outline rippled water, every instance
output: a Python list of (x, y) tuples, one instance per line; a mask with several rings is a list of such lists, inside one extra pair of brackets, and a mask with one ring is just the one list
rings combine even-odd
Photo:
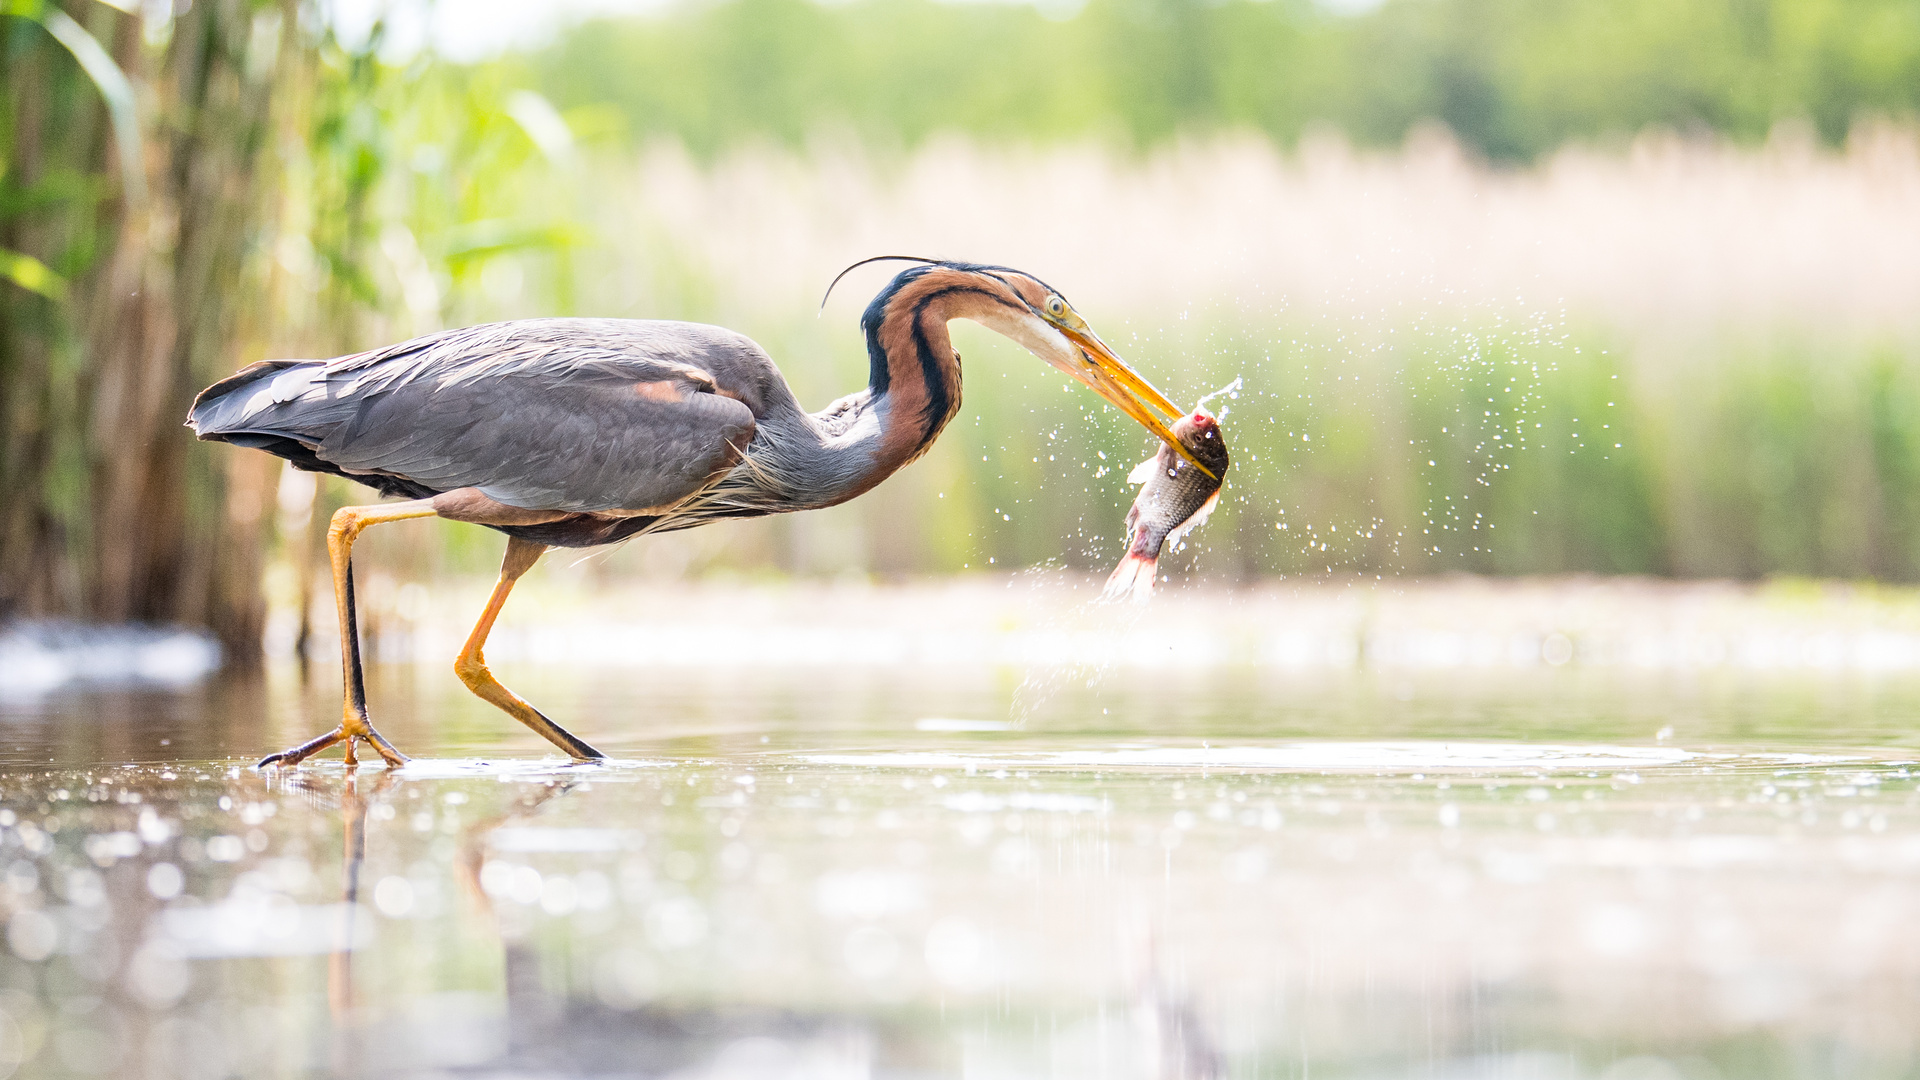
[(371, 673), (377, 721), (417, 762), (397, 772), (327, 762), (264, 776), (244, 761), (323, 729), (338, 709), (330, 671), (221, 679), (196, 690), (69, 694), (0, 710), (0, 890), (8, 948), (0, 958), (0, 1071), (32, 1076), (1323, 1077), (1708, 1078), (1909, 1076), (1920, 1056), (1920, 804), (1910, 732), (1920, 690), (1911, 680), (1541, 670), (1521, 673), (1230, 670), (1082, 673), (978, 667), (646, 673), (549, 665), (502, 671), (511, 683), (615, 756), (607, 765), (568, 766), (459, 687), (442, 665), (390, 664)]

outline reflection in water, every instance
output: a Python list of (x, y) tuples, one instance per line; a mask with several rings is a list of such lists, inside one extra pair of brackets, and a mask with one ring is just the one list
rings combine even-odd
[(340, 927), (334, 950), (329, 957), (328, 988), (329, 1005), (336, 1020), (345, 1020), (351, 1017), (355, 1002), (352, 978), (352, 959), (358, 925), (361, 873), (365, 859), (368, 797), (375, 797), (392, 783), (392, 775), (384, 770), (376, 774), (367, 797), (363, 797), (360, 788), (362, 779), (359, 770), (349, 768), (341, 784), (340, 805), (343, 824), (342, 897), (339, 908)]
[(1140, 979), (1134, 1020), (1144, 1039), (1157, 1053), (1148, 1054), (1146, 1061), (1157, 1063), (1157, 1076), (1171, 1080), (1212, 1080), (1225, 1074), (1225, 1060), (1194, 1001), (1171, 985), (1162, 965), (1158, 943), (1160, 934), (1147, 932), (1145, 965)]
[[(523, 908), (537, 905), (542, 914), (582, 915), (608, 904), (594, 875), (544, 875), (512, 860), (539, 853), (608, 854), (642, 848), (641, 837), (587, 827), (540, 828), (529, 824), (545, 807), (588, 781), (551, 778), (516, 795), (503, 811), (465, 830), (458, 859), (458, 875), (479, 908), (493, 919), (502, 943), (507, 1047), (489, 1066), (516, 1074), (665, 1075), (689, 1069), (716, 1076), (805, 1075), (823, 1077), (869, 1076), (874, 1024), (852, 1018), (812, 1014), (802, 1007), (763, 1008), (691, 1003), (676, 1006), (646, 1001), (627, 987), (552, 988), (544, 976), (553, 961)], [(612, 980), (622, 979), (620, 967), (609, 964)]]
[[(338, 802), (342, 826), (341, 897), (336, 916), (337, 928), (331, 952), (328, 956), (327, 996), (334, 1027), (330, 1054), (335, 1073), (352, 1076), (366, 1070), (357, 1051), (361, 1044), (353, 972), (354, 950), (363, 947), (368, 936), (362, 932), (369, 915), (361, 908), (361, 882), (366, 852), (368, 807), (393, 785), (395, 776), (385, 769), (368, 775), (349, 766), (340, 780)], [(313, 795), (322, 789), (308, 774), (294, 773), (283, 780), (284, 789)]]
[[(231, 1076), (1113, 1077), (1336, 1076), (1678, 1078), (1900, 1075), (1920, 1057), (1920, 789), (1908, 757), (1859, 745), (1688, 739), (1693, 713), (1576, 716), (1577, 701), (1539, 699), (1554, 739), (1423, 740), (1420, 730), (1326, 739), (1051, 730), (995, 731), (957, 724), (801, 730), (775, 722), (676, 735), (603, 766), (458, 757), (350, 771), (335, 763), (267, 776), (227, 764), (164, 762), (109, 767), (21, 761), (0, 770), (0, 1073), (40, 1077), (221, 1078)], [(299, 729), (304, 698), (230, 693), (241, 708), (214, 721), (257, 741), (270, 725)], [(111, 746), (144, 746), (186, 707), (120, 697)], [(1648, 731), (1638, 742), (1608, 735), (1626, 722)]]

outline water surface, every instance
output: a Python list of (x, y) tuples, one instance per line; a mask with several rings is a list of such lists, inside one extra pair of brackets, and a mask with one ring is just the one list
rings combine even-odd
[(328, 762), (262, 775), (245, 762), (329, 725), (338, 706), (330, 668), (223, 677), (192, 690), (80, 690), (5, 706), (0, 774), (0, 889), (8, 947), (0, 959), (0, 1066), (28, 1076), (1333, 1077), (1907, 1077), (1920, 1059), (1920, 802), (1910, 735), (1920, 688), (1907, 676), (1533, 668), (1480, 670), (948, 666), (792, 666), (762, 671), (500, 665), (507, 680), (614, 756), (606, 765), (571, 766), (461, 689), (442, 663), (376, 665), (370, 682), (379, 724), (416, 762), (398, 771)]

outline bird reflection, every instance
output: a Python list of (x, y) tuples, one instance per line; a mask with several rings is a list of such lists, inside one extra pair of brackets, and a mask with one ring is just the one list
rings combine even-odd
[(337, 946), (330, 955), (328, 984), (330, 1010), (337, 1020), (350, 1020), (355, 1003), (352, 958), (357, 919), (362, 917), (359, 907), (360, 881), (366, 853), (366, 820), (370, 802), (382, 796), (393, 786), (394, 778), (390, 771), (382, 770), (363, 781), (358, 769), (348, 769), (342, 786), (340, 800), (343, 828), (342, 898)]
[[(402, 779), (391, 770), (365, 771), (349, 767), (335, 791), (333, 785), (309, 774), (294, 774), (282, 778), (282, 789), (317, 807), (337, 804), (343, 834), (340, 897), (332, 951), (328, 954), (327, 983), (329, 1011), (334, 1023), (333, 1070), (338, 1075), (358, 1075), (366, 1063), (359, 1059), (365, 1015), (355, 979), (354, 959), (355, 947), (369, 936), (362, 922), (374, 917), (362, 904), (362, 883), (368, 848), (368, 819)], [(480, 884), (480, 869), (485, 863), (488, 839), (495, 830), (528, 819), (576, 786), (576, 781), (549, 780), (524, 789), (499, 812), (466, 828), (451, 871), (499, 931), (499, 921), (492, 899)], [(537, 973), (538, 959), (532, 949), (503, 932), (509, 1013), (524, 1012), (540, 994), (515, 993), (516, 985), (525, 990), (529, 973)]]
[[(406, 1070), (455, 1066), (496, 1075), (899, 1076), (898, 1061), (917, 1062), (913, 1076), (961, 1075), (969, 1044), (989, 1053), (1021, 1053), (1025, 1017), (992, 1008), (993, 983), (957, 992), (953, 1017), (913, 1010), (914, 984), (903, 978), (889, 999), (846, 1000), (851, 959), (802, 954), (793, 967), (760, 965), (726, 938), (746, 939), (752, 948), (801, 953), (821, 929), (844, 940), (845, 927), (817, 922), (807, 905), (791, 920), (792, 891), (767, 888), (793, 879), (677, 873), (666, 868), (697, 858), (698, 842), (636, 800), (682, 784), (678, 778), (567, 769), (448, 780), (383, 770), (229, 776), (187, 792), (169, 769), (114, 785), (124, 800), (39, 817), (57, 833), (19, 819), (0, 879), (0, 897), (33, 898), (9, 926), (10, 962), (58, 964), (44, 991), (95, 1031), (129, 1031), (118, 1076), (255, 1074), (267, 1055), (317, 1061), (330, 1075), (416, 1075)], [(1195, 930), (1159, 911), (1137, 913), (1119, 942), (1125, 972), (1102, 993), (1098, 1023), (1070, 1024), (1053, 1041), (1056, 1053), (1123, 1060), (1135, 1080), (1213, 1080), (1228, 1073), (1220, 1043), (1208, 1029), (1210, 992), (1188, 973)], [(317, 973), (324, 953), (329, 1021), (312, 1030), (306, 995), (279, 1002), (272, 991), (282, 972)], [(660, 940), (661, 911), (699, 903), (718, 927), (698, 948)], [(447, 1001), (422, 1001), (416, 987), (454, 966), (495, 976)], [(311, 873), (308, 824), (341, 838), (339, 879)], [(248, 1045), (232, 1035), (277, 1009), (293, 1038)], [(184, 794), (225, 811), (212, 822), (186, 826), (196, 809), (167, 801)], [(742, 972), (799, 971), (783, 985), (726, 983)], [(382, 869), (399, 860), (410, 864), (391, 894)], [(33, 914), (46, 908), (72, 921), (37, 929)], [(442, 898), (463, 890), (473, 902), (448, 912)], [(714, 984), (743, 986), (740, 996), (704, 996)], [(107, 865), (97, 856), (124, 842), (129, 853)], [(259, 828), (222, 836), (232, 818)], [(194, 1071), (174, 1062), (228, 1062)]]
[(1197, 1009), (1193, 996), (1180, 988), (1166, 972), (1162, 962), (1161, 932), (1150, 925), (1137, 942), (1139, 973), (1135, 981), (1134, 1010), (1135, 1031), (1142, 1038), (1144, 1050), (1154, 1057), (1157, 1080), (1216, 1080), (1226, 1074), (1225, 1058)]
[[(387, 769), (364, 776), (359, 769), (347, 769), (336, 796), (343, 830), (341, 892), (332, 951), (328, 954), (327, 993), (330, 1014), (334, 1024), (333, 1067), (336, 1074), (347, 1075), (358, 1071), (355, 1055), (357, 1021), (353, 955), (361, 920), (370, 917), (360, 908), (361, 880), (367, 849), (367, 818), (370, 810), (395, 784), (395, 775)], [(285, 777), (281, 789), (323, 806), (330, 796), (329, 785), (308, 774)]]
[(913, 1045), (918, 1037), (903, 1031), (886, 1031), (867, 1018), (760, 1004), (607, 1003), (586, 986), (552, 986), (554, 936), (532, 933), (506, 894), (488, 890), (486, 869), (499, 834), (550, 811), (564, 797), (589, 790), (585, 782), (556, 780), (520, 793), (499, 812), (464, 829), (455, 868), (459, 881), (499, 932), (503, 957), (507, 1045), (505, 1054), (489, 1062), (489, 1067), (536, 1073), (604, 1072), (625, 1075), (715, 1075), (787, 1075), (794, 1066), (804, 1066), (812, 1076), (867, 1076), (875, 1046), (883, 1040), (899, 1048)]
[(454, 869), (464, 889), (498, 927), (499, 920), (492, 898), (481, 884), (481, 871), (485, 864), (489, 840), (496, 830), (535, 816), (547, 805), (574, 789), (578, 781), (550, 780), (531, 791), (524, 792), (511, 802), (498, 814), (475, 823), (463, 831), (461, 849)]
[(455, 871), (464, 889), (493, 924), (501, 942), (507, 1013), (507, 1051), (510, 1058), (522, 1059), (541, 1050), (569, 1045), (566, 1009), (547, 992), (541, 977), (541, 956), (527, 936), (504, 925), (492, 896), (481, 882), (491, 839), (498, 830), (531, 819), (576, 788), (577, 781), (550, 780), (532, 790), (524, 790), (498, 813), (465, 829)]

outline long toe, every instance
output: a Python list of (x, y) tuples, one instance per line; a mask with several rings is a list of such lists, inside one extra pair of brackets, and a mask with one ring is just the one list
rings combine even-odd
[(342, 741), (347, 737), (344, 728), (337, 728), (332, 731), (300, 745), (269, 755), (258, 762), (254, 768), (261, 769), (269, 767), (288, 767), (296, 765), (311, 755)]
[(410, 759), (398, 750), (380, 734), (369, 726), (366, 740), (376, 751), (390, 768), (397, 768), (407, 763)]

